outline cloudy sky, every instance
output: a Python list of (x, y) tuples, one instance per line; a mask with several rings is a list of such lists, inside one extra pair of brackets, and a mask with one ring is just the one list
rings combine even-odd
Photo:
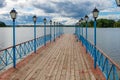
[(77, 22), (80, 18), (85, 16), (86, 14), (89, 15), (90, 19), (92, 19), (92, 11), (96, 6), (100, 11), (99, 18), (103, 18), (114, 19), (116, 20), (120, 18), (120, 8), (116, 6), (116, 4), (115, 0), (0, 0), (0, 21), (4, 21), (7, 24), (11, 24), (11, 19), (9, 13), (11, 10), (11, 9), (15, 8), (18, 13), (16, 21), (17, 24), (31, 24), (33, 23), (32, 18), (33, 15), (37, 15), (38, 17), (37, 24), (42, 24), (44, 18), (46, 17), (48, 21), (51, 19), (54, 21), (62, 22), (64, 24), (73, 24)]

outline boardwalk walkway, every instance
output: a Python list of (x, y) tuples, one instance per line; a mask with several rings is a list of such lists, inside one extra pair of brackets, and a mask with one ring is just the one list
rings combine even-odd
[(21, 68), (18, 63), (18, 66), (16, 66), (20, 68), (14, 69), (16, 70), (11, 70), (12, 73), (9, 74), (9, 72), (5, 74), (4, 72), (3, 76), (2, 74), (0, 78), (6, 80), (104, 80), (104, 78), (102, 74), (99, 70), (98, 67), (95, 71), (93, 68), (93, 62), (89, 54), (86, 54), (85, 51), (84, 47), (82, 47), (81, 43), (76, 41), (75, 36), (73, 35), (66, 34), (62, 36), (60, 36), (62, 37), (55, 42), (55, 43), (53, 42), (42, 49), (37, 51), (37, 54), (32, 54), (32, 56), (28, 56), (29, 60), (27, 59), (26, 58), (23, 62), (26, 60), (27, 62), (27, 64), (23, 63), (20, 64), (22, 64)]

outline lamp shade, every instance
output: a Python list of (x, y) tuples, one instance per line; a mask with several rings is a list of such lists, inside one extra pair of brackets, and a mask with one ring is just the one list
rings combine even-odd
[(12, 19), (16, 19), (17, 15), (17, 13), (15, 9), (11, 10), (10, 14)]
[(33, 17), (33, 21), (36, 22), (37, 18), (35, 14)]
[(46, 24), (47, 20), (48, 19), (44, 18), (44, 24)]
[(54, 24), (55, 26), (55, 21)]
[(79, 21), (79, 24), (81, 24), (81, 18)]
[(81, 18), (81, 22), (83, 22), (83, 18)]
[(120, 0), (116, 0), (117, 5), (120, 6)]
[(97, 8), (96, 7), (93, 11), (93, 17), (96, 18), (98, 17), (99, 12)]
[(52, 20), (50, 20), (50, 24), (52, 24)]
[(56, 25), (60, 24), (58, 23), (60, 22), (56, 22)]
[(85, 21), (88, 21), (89, 18), (86, 14), (85, 17)]
[(60, 22), (59, 25), (61, 24)]

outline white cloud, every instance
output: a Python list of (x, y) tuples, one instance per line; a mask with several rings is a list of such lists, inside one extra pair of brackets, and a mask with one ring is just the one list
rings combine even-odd
[[(84, 17), (85, 14), (89, 14), (90, 19), (92, 19), (92, 15), (91, 13), (94, 7), (96, 6), (100, 11), (105, 12), (110, 12), (110, 11), (112, 12), (119, 11), (119, 8), (116, 7), (115, 0), (5, 0), (7, 1), (0, 0), (2, 6), (2, 4), (7, 4), (1, 8), (0, 9), (1, 12), (0, 15), (1, 16), (0, 19), (5, 18), (5, 22), (6, 18), (11, 18), (9, 17), (8, 16), (11, 9), (15, 8), (18, 13), (18, 21), (21, 21), (20, 23), (22, 23), (22, 20), (21, 18), (25, 19), (25, 20), (28, 19), (32, 18), (29, 16), (32, 16), (36, 14), (36, 15), (41, 17), (41, 16), (46, 17), (51, 18), (58, 21), (63, 22), (66, 24), (72, 24), (76, 22), (80, 17)], [(108, 19), (108, 15), (106, 16), (101, 16), (98, 18), (102, 18), (102, 17), (106, 18), (107, 17)], [(115, 16), (112, 16), (115, 20), (117, 15), (113, 15)], [(23, 16), (27, 16), (26, 19)], [(24, 23), (25, 21), (23, 19), (23, 21)], [(6, 13), (7, 15), (7, 16), (5, 15)], [(115, 7), (113, 8), (110, 7)], [(6, 22), (8, 22), (7, 20)], [(11, 19), (8, 19), (9, 20)]]

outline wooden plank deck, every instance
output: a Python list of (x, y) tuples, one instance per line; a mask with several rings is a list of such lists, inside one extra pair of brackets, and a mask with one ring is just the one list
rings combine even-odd
[[(105, 80), (104, 77), (101, 72), (97, 67), (96, 71), (93, 67), (93, 61), (89, 54), (86, 54), (85, 52), (85, 48), (83, 47), (82, 46), (80, 42), (77, 42), (74, 35), (66, 34), (62, 36), (60, 37), (62, 38), (57, 39), (57, 41), (50, 44), (43, 48), (38, 50), (37, 53), (38, 54), (32, 54), (32, 56), (26, 57), (29, 59), (26, 59), (23, 61), (22, 62), (26, 61), (26, 63), (21, 63), (17, 65), (17, 69), (12, 70), (13, 68), (9, 70), (5, 72), (6, 73), (0, 75), (0, 80)], [(11, 74), (10, 71), (10, 70), (11, 70)], [(22, 66), (19, 66), (20, 65)]]

